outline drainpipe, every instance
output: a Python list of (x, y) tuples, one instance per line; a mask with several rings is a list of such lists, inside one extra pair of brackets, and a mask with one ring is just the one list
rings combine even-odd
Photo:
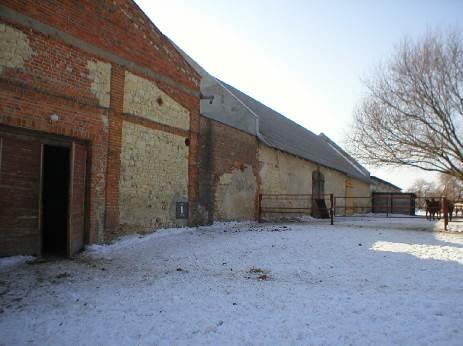
[(219, 80), (214, 77), (213, 77), (220, 86), (224, 89), (238, 102), (255, 118), (255, 124), (256, 134), (257, 138), (265, 144), (270, 147), (274, 147), (268, 143), (264, 138), (260, 132), (259, 127), (259, 116), (251, 109), (239, 98), (231, 91)]

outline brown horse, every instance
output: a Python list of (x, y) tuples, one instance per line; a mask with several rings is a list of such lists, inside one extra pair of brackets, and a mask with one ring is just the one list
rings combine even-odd
[[(429, 220), (433, 220), (437, 217), (438, 220), (440, 220), (441, 214), (441, 203), (440, 199), (436, 201), (433, 197), (431, 200), (427, 199), (425, 200), (426, 206), (426, 218)], [(428, 212), (429, 214), (429, 219), (428, 216)]]

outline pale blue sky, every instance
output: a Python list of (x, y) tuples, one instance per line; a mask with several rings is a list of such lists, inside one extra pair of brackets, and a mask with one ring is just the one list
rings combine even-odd
[[(413, 38), (421, 37), (428, 29), (463, 28), (463, 0), (386, 1), (348, 0), (305, 1), (299, 0), (276, 1), (228, 0), (135, 0), (159, 28), (213, 75), (240, 89), (316, 133), (323, 132), (342, 145), (346, 134), (350, 130), (353, 110), (365, 91), (361, 81), (369, 76), (378, 63), (387, 59), (392, 53), (395, 45), (406, 35)], [(398, 169), (392, 170), (369, 167), (372, 173), (406, 188), (418, 177), (430, 177), (418, 171)]]

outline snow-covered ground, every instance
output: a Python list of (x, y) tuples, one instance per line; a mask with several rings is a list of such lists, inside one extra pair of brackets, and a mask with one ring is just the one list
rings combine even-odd
[(107, 345), (266, 344), (376, 344), (463, 345), (463, 234), (429, 232), (436, 224), (418, 219), (392, 219), (338, 218), (335, 227), (325, 223), (275, 224), (226, 223), (197, 229), (163, 230), (148, 236), (125, 238), (109, 246), (93, 246), (74, 260), (55, 260), (43, 263), (33, 261), (29, 258), (0, 259), (0, 344), (11, 345), (24, 344), (53, 345), (68, 344)]

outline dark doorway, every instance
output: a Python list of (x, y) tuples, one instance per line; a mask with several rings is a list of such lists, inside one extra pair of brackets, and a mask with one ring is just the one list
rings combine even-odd
[(70, 161), (70, 150), (66, 147), (47, 145), (43, 145), (43, 152), (42, 191), (42, 255), (51, 255), (66, 256), (68, 239), (69, 199)]
[(318, 169), (312, 173), (312, 216), (316, 218), (329, 218), (328, 207), (327, 209), (324, 193), (325, 181), (324, 176)]
[(314, 199), (319, 199), (323, 198), (325, 181), (324, 176), (319, 170), (317, 170), (312, 172), (312, 194)]

